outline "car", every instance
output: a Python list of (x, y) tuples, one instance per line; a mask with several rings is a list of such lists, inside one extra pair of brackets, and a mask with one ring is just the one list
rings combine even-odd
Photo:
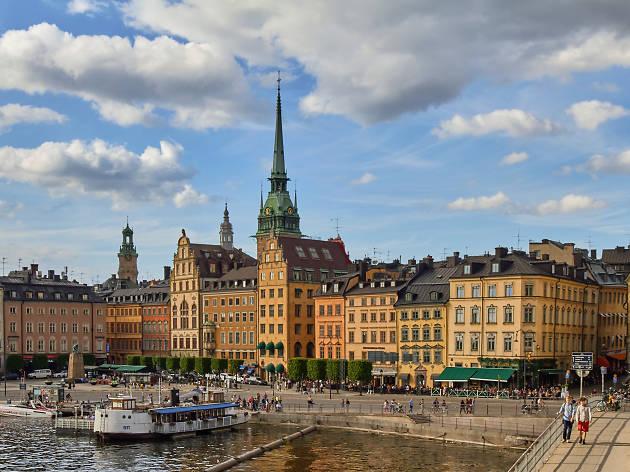
[(252, 376), (250, 376), (245, 379), (243, 383), (250, 385), (268, 385), (268, 383), (264, 380), (258, 377)]
[(64, 370), (64, 371), (57, 372), (53, 374), (53, 377), (56, 378), (66, 378), (67, 376), (67, 371)]
[(47, 378), (52, 377), (52, 371), (49, 369), (38, 369), (28, 374), (27, 377), (30, 379), (43, 379)]

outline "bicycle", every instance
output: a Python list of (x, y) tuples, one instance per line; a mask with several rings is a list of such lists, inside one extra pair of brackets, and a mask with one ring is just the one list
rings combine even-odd
[(609, 407), (608, 403), (603, 400), (599, 400), (594, 407), (595, 411), (600, 412), (605, 412), (610, 411), (610, 407)]

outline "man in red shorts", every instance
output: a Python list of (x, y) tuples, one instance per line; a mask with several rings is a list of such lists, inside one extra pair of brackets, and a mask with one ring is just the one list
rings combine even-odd
[(576, 411), (575, 417), (578, 423), (579, 439), (578, 443), (585, 444), (586, 435), (589, 429), (589, 425), (591, 421), (592, 417), (591, 410), (585, 397), (581, 397), (579, 400), (579, 405)]

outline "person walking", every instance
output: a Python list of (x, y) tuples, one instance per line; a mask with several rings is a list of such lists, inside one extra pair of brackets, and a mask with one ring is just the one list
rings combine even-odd
[(410, 399), (409, 402), (409, 414), (413, 414), (413, 411), (414, 403), (413, 399)]
[(575, 417), (578, 423), (578, 429), (580, 437), (578, 443), (585, 444), (586, 435), (589, 430), (589, 426), (592, 419), (591, 409), (588, 405), (588, 400), (584, 397), (579, 398), (579, 404), (576, 410)]
[(569, 443), (573, 424), (575, 411), (574, 407), (572, 403), (572, 397), (569, 395), (565, 395), (565, 403), (561, 407), (558, 413), (562, 415), (563, 427), (563, 443)]

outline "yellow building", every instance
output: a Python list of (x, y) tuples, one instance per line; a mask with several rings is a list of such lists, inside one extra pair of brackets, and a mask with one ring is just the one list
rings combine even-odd
[(434, 264), (432, 258), (427, 257), (419, 266), (417, 275), (400, 291), (395, 305), (398, 324), (398, 343), (397, 384), (401, 386), (409, 385), (413, 388), (433, 387), (435, 378), (441, 373), (446, 365), (447, 345), (447, 322), (449, 294), (449, 279), (457, 270), (456, 262)]
[(448, 325), (448, 365), (470, 367), (510, 367), (518, 369), (520, 376), (525, 370), (528, 384), (558, 381), (558, 377), (570, 364), (572, 351), (594, 351), (598, 300), (598, 286), (584, 278), (584, 272), (567, 265), (544, 260), (533, 261), (520, 251), (509, 252), (504, 248), (497, 248), (494, 255), (467, 257), (450, 280), (450, 295)]

